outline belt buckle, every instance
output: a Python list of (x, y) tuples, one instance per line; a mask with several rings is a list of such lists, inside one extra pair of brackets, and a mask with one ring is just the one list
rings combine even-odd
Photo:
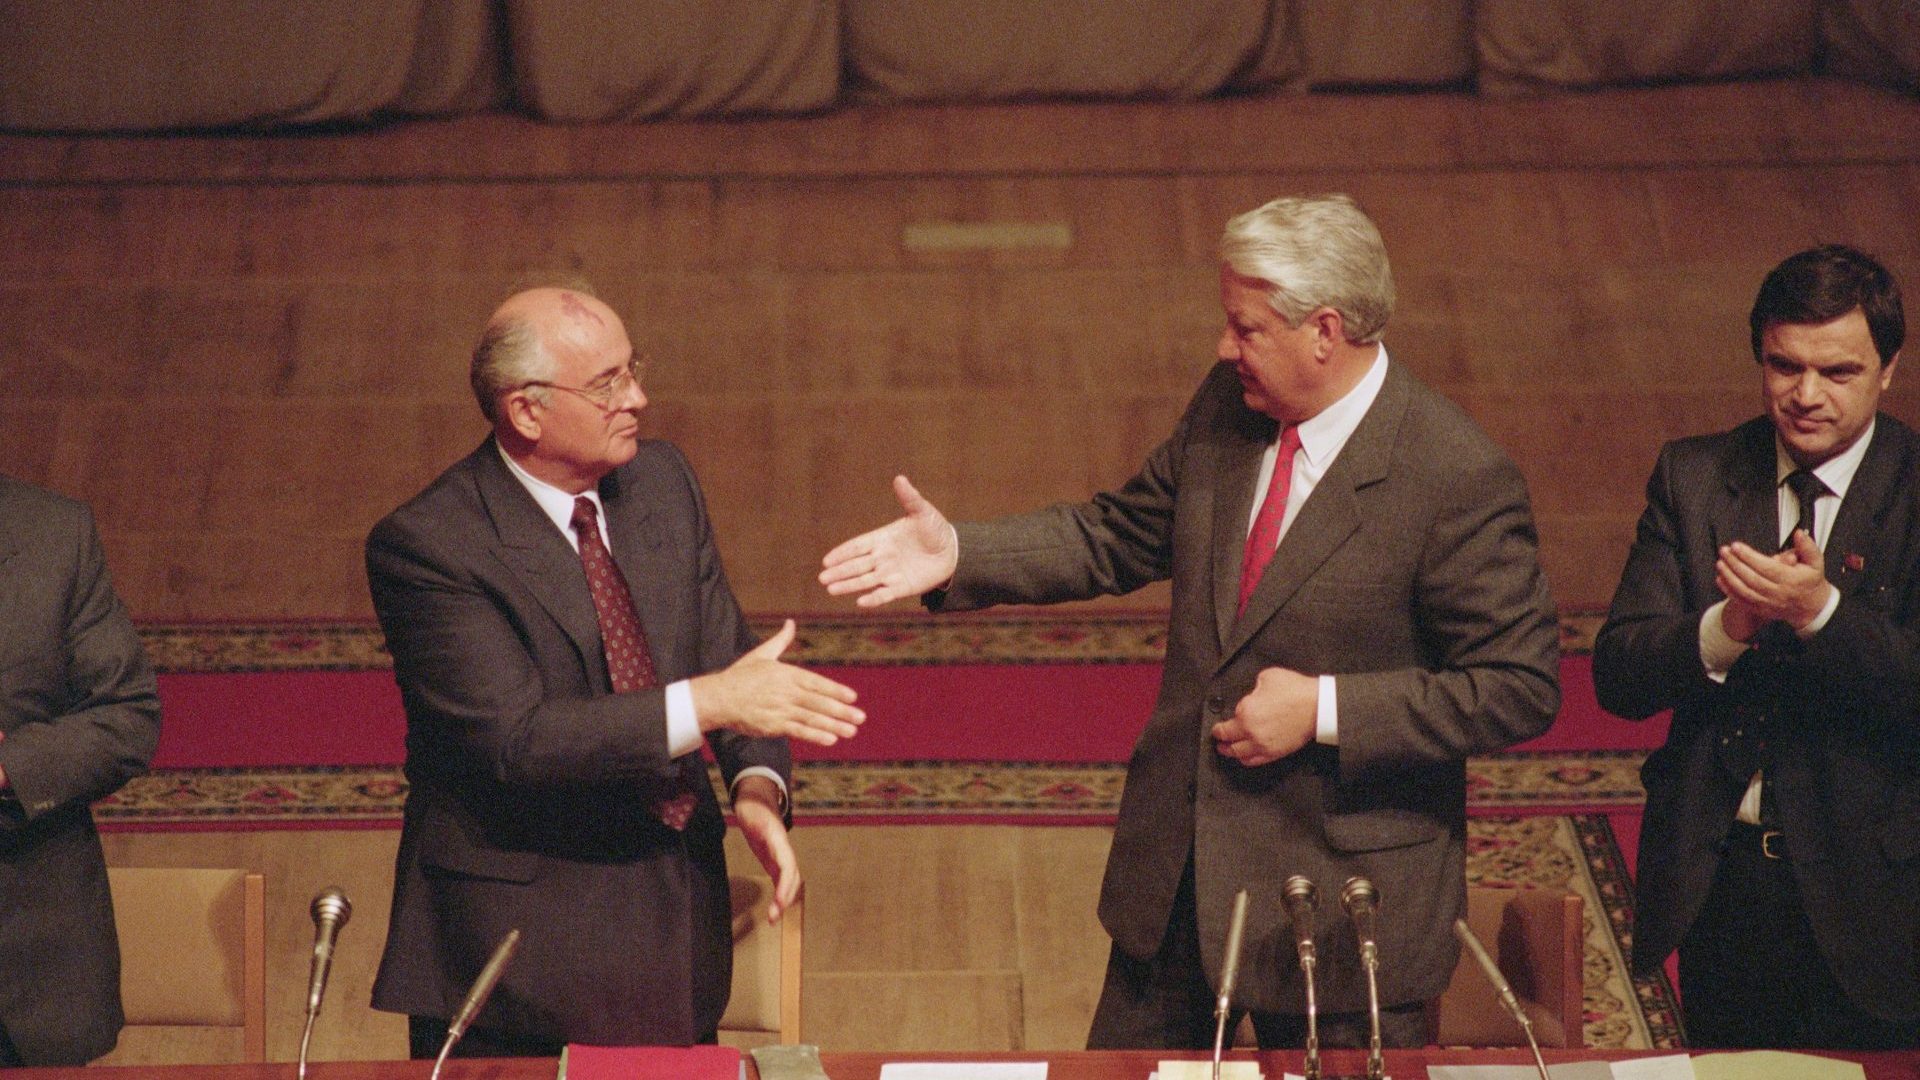
[(1781, 860), (1785, 858), (1783, 833), (1779, 830), (1767, 829), (1762, 832), (1760, 839), (1761, 849), (1763, 856), (1771, 860)]

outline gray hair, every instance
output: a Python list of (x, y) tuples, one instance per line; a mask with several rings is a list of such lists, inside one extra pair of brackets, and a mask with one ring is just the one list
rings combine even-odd
[(470, 369), (470, 382), (481, 411), (489, 422), (498, 423), (499, 399), (506, 393), (526, 386), (533, 400), (546, 404), (549, 395), (544, 387), (528, 387), (528, 383), (551, 379), (556, 367), (554, 359), (547, 351), (536, 328), (525, 319), (509, 317), (490, 322), (473, 352)]
[(1395, 292), (1384, 244), (1374, 223), (1347, 194), (1330, 194), (1304, 197), (1283, 197), (1232, 218), (1227, 224), (1219, 244), (1218, 255), (1235, 273), (1269, 283), (1270, 306), (1292, 327), (1298, 327), (1316, 308), (1329, 307), (1341, 314), (1348, 340), (1358, 345), (1379, 342), (1394, 308)]

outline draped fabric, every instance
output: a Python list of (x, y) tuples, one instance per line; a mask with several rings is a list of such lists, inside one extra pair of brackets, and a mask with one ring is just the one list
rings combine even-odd
[(331, 124), (514, 107), (544, 121), (575, 123), (818, 111), (849, 100), (967, 102), (1055, 97), (1188, 99), (1263, 88), (1470, 87), (1506, 94), (1656, 82), (1822, 73), (1920, 91), (1920, 7), (1909, 0), (1396, 0), (1124, 0), (1076, 6), (1033, 0), (632, 0), (614, 5), (583, 0), (125, 0), (0, 0), (0, 128), (33, 131), (123, 131)]

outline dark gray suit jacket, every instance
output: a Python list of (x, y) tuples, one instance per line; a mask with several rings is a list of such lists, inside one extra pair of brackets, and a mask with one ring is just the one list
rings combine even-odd
[[(677, 763), (667, 755), (663, 690), (612, 693), (594, 609), (578, 555), (511, 473), (490, 439), (375, 527), (366, 545), (371, 594), (390, 648), (408, 716), (407, 797), (390, 932), (372, 1000), (378, 1009), (449, 1018), (496, 943), (513, 927), (523, 932), (519, 953), (475, 1026), (508, 1033), (600, 1044), (687, 1044), (715, 1027), (726, 1003), (732, 958), (721, 810), (694, 758)], [(697, 483), (679, 451), (655, 440), (599, 484), (614, 556), (628, 581), (662, 684), (723, 668), (755, 644), (723, 573)], [(708, 738), (728, 783), (749, 764), (791, 774), (785, 740), (753, 740), (722, 731)], [(656, 820), (652, 805), (683, 767), (699, 773), (700, 803), (687, 830), (677, 833)]]
[(0, 1023), (28, 1065), (81, 1064), (114, 1048), (123, 1020), (119, 991), (119, 955), (103, 856), (89, 807), (144, 771), (157, 745), (161, 713), (154, 675), (130, 620), (111, 586), (90, 511), (81, 503), (0, 476), (0, 734), (0, 759), (17, 799), (0, 807)]
[(1595, 641), (1594, 674), (1599, 701), (1608, 711), (1634, 719), (1673, 709), (1669, 737), (1642, 768), (1647, 800), (1638, 857), (1634, 966), (1651, 971), (1673, 952), (1700, 911), (1745, 786), (1716, 765), (1712, 741), (1723, 718), (1764, 713), (1773, 718), (1772, 787), (1799, 889), (1825, 957), (1856, 1006), (1896, 1023), (1920, 1018), (1915, 935), (1920, 929), (1920, 436), (1883, 413), (1825, 547), (1826, 574), (1842, 595), (1831, 622), (1807, 642), (1748, 651), (1720, 685), (1703, 675), (1697, 632), (1703, 611), (1722, 598), (1712, 573), (1719, 546), (1737, 539), (1769, 552), (1779, 546), (1775, 442), (1772, 424), (1763, 416), (1728, 432), (1679, 440), (1663, 448), (1647, 487), (1647, 504), (1606, 624)]
[[(1301, 1012), (1305, 1003), (1280, 890), (1287, 876), (1304, 873), (1321, 888), (1319, 1005), (1334, 1011), (1365, 1010), (1367, 1000), (1353, 934), (1339, 910), (1338, 889), (1352, 875), (1368, 876), (1380, 890), (1381, 995), (1385, 1005), (1437, 997), (1458, 957), (1450, 925), (1464, 904), (1464, 761), (1469, 755), (1498, 749), (1544, 731), (1557, 711), (1558, 625), (1536, 557), (1537, 541), (1523, 480), (1508, 458), (1459, 411), (1394, 364), (1374, 405), (1291, 524), (1243, 617), (1235, 618), (1240, 567), (1263, 449), (1276, 435), (1273, 421), (1245, 407), (1233, 369), (1216, 365), (1171, 435), (1124, 487), (1086, 503), (960, 527), (960, 565), (950, 589), (930, 602), (948, 609), (1114, 595), (1172, 577), (1170, 622), (1161, 692), (1131, 759), (1100, 905), (1101, 919), (1120, 949), (1142, 959), (1158, 950), (1189, 853), (1195, 863), (1198, 925), (1208, 977), (1217, 983), (1232, 897), (1245, 886), (1251, 901), (1237, 1003), (1258, 1011)], [(1250, 769), (1217, 754), (1207, 730), (1251, 690), (1263, 667), (1337, 675), (1339, 748), (1311, 745), (1281, 762)]]

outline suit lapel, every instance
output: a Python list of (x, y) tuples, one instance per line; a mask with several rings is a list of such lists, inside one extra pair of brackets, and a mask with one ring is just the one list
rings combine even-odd
[[(1361, 524), (1357, 491), (1387, 477), (1392, 451), (1411, 397), (1411, 385), (1397, 365), (1389, 364), (1384, 384), (1368, 412), (1288, 526), (1273, 558), (1263, 573), (1242, 617), (1232, 620), (1237, 591), (1227, 601), (1226, 615), (1232, 627), (1223, 644), (1222, 660), (1232, 656), (1298, 592)], [(1245, 522), (1243, 513), (1240, 533), (1244, 539)]]
[(1737, 539), (1762, 552), (1773, 553), (1779, 549), (1779, 519), (1777, 463), (1772, 426), (1763, 420), (1742, 430), (1742, 438), (1734, 445), (1735, 458), (1724, 472), (1723, 501), (1710, 516), (1714, 535), (1713, 551)]
[(491, 439), (474, 456), (476, 488), (497, 535), (499, 559), (520, 576), (530, 592), (579, 649), (586, 669), (595, 678), (605, 678), (604, 665), (589, 661), (604, 656), (597, 616), (577, 552), (507, 467)]
[(1843, 500), (1825, 549), (1826, 576), (1843, 594), (1851, 592), (1867, 580), (1867, 572), (1885, 569), (1886, 560), (1898, 557), (1893, 551), (1882, 555), (1876, 550), (1877, 542), (1888, 534), (1883, 521), (1888, 510), (1909, 493), (1902, 492), (1899, 478), (1909, 474), (1906, 443), (1897, 441), (1898, 428), (1882, 419)]
[(670, 579), (661, 564), (657, 530), (650, 527), (651, 509), (646, 499), (620, 470), (602, 479), (599, 490), (609, 525), (612, 555), (626, 580), (656, 669), (664, 680), (668, 675), (660, 669), (663, 658), (674, 655), (672, 635), (678, 630), (677, 620), (661, 616), (672, 600), (660, 592), (659, 584)]

